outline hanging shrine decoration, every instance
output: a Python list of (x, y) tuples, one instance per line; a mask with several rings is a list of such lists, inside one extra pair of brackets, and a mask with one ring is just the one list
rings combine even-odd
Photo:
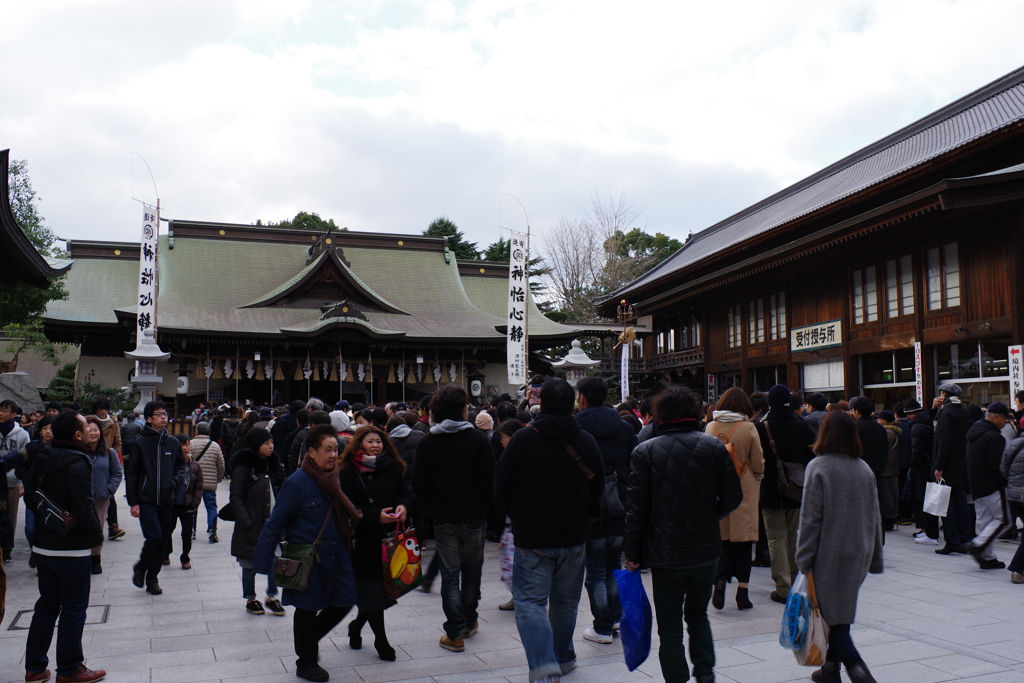
[(233, 376), (235, 368), (235, 362), (231, 359), (226, 359), (224, 365), (224, 376), (229, 379), (237, 379)]
[(388, 373), (386, 382), (389, 384), (393, 384), (397, 383), (396, 380), (395, 367), (393, 363), (388, 363)]
[(277, 381), (283, 381), (285, 378), (282, 367), (282, 364), (279, 360), (276, 364), (276, 370), (274, 374), (274, 379)]

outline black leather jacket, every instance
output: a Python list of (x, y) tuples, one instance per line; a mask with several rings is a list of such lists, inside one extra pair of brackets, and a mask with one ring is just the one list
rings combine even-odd
[(691, 427), (669, 427), (665, 424), (659, 425), (659, 436), (639, 444), (631, 455), (631, 469), (627, 494), (626, 559), (646, 567), (687, 568), (705, 566), (717, 561), (722, 551), (719, 522), (739, 506), (743, 497), (741, 486), (730, 457), (720, 440), (696, 430), (697, 422)]

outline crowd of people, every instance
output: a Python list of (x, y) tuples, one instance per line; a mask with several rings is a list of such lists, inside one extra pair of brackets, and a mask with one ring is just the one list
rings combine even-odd
[[(532, 682), (555, 683), (577, 666), (572, 637), (584, 589), (594, 618), (583, 637), (596, 643), (613, 643), (621, 612), (615, 571), (650, 571), (665, 681), (714, 681), (715, 652), (707, 605), (722, 611), (731, 581), (737, 610), (753, 609), (748, 589), (752, 565), (770, 567), (773, 601), (785, 603), (798, 573), (812, 575), (830, 634), (825, 662), (810, 678), (838, 683), (842, 666), (855, 683), (874, 681), (850, 636), (860, 586), (869, 572), (881, 573), (885, 532), (916, 523), (915, 541), (942, 555), (969, 553), (983, 569), (1005, 568), (994, 554), (994, 540), (1017, 531), (1016, 518), (1024, 518), (1024, 439), (1019, 428), (1024, 392), (1015, 397), (1017, 413), (1001, 402), (967, 407), (957, 384), (943, 384), (929, 408), (912, 399), (884, 409), (863, 396), (831, 403), (821, 394), (801, 395), (782, 385), (749, 395), (734, 387), (710, 404), (684, 386), (672, 385), (651, 398), (612, 405), (605, 380), (588, 376), (572, 387), (564, 379), (532, 377), (519, 405), (508, 395), (478, 406), (460, 385), (443, 386), (414, 405), (326, 404), (315, 397), (275, 408), (201, 404), (189, 417), (190, 428), (168, 433), (169, 408), (157, 400), (120, 424), (103, 398), (88, 408), (51, 402), (42, 415), (24, 415), (12, 401), (0, 401), (0, 448), (10, 489), (0, 515), (0, 546), (10, 562), (21, 496), (26, 500), (25, 531), (40, 589), (26, 644), (26, 682), (50, 679), (47, 653), (58, 617), (56, 667), (58, 683), (89, 683), (106, 675), (85, 667), (81, 638), (92, 575), (103, 573), (102, 544), (124, 538), (115, 494), (121, 489), (144, 541), (130, 581), (154, 596), (162, 595), (159, 572), (172, 561), (175, 532), (180, 525), (178, 563), (189, 570), (201, 510), (206, 510), (206, 542), (219, 543), (218, 520), (232, 522), (230, 552), (241, 568), (242, 598), (248, 615), (292, 615), (298, 677), (323, 682), (330, 676), (319, 664), (319, 642), (356, 607), (347, 631), (350, 648), (361, 649), (363, 627), (369, 623), (380, 660), (395, 661), (384, 614), (398, 599), (382, 578), (381, 541), (411, 526), (421, 545), (408, 549), (415, 564), (428, 537), (435, 541), (432, 561), (423, 565), (421, 589), (430, 592), (439, 573), (444, 622), (439, 647), (461, 653), (480, 627), (478, 613), (486, 541), (502, 541), (502, 574), (513, 594), (500, 608), (514, 611)], [(305, 588), (274, 581), (283, 541), (290, 548), (315, 547)], [(925, 512), (929, 483), (950, 487), (945, 517)], [(1012, 583), (1024, 583), (1024, 553), (1018, 550), (1009, 567)], [(230, 479), (228, 499), (218, 506), (218, 484)], [(683, 642), (684, 623), (689, 634), (690, 671)], [(262, 600), (255, 584), (267, 582)]]

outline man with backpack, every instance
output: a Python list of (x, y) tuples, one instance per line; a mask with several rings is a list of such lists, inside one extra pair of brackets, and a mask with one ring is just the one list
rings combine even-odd
[(575, 416), (580, 428), (594, 437), (601, 451), (606, 479), (604, 496), (614, 496), (613, 506), (602, 506), (602, 513), (590, 526), (587, 538), (585, 586), (587, 590), (593, 617), (593, 627), (585, 630), (584, 639), (607, 644), (613, 642), (612, 632), (621, 615), (617, 586), (613, 572), (621, 568), (620, 561), (625, 530), (625, 499), (629, 473), (630, 455), (638, 443), (636, 434), (614, 409), (603, 406), (608, 394), (607, 381), (598, 377), (585, 377), (577, 383), (579, 413)]
[(56, 662), (57, 681), (64, 683), (91, 683), (104, 677), (107, 672), (90, 670), (84, 664), (82, 638), (91, 587), (91, 549), (103, 542), (103, 528), (97, 515), (92, 492), (92, 462), (85, 448), (87, 425), (85, 418), (69, 410), (59, 414), (51, 425), (54, 440), (36, 456), (25, 484), (31, 501), (39, 491), (52, 502), (46, 506), (53, 510), (61, 509), (73, 515), (75, 522), (72, 527), (57, 515), (38, 515), (34, 543), (40, 596), (35, 605), (26, 643), (25, 662), (27, 682), (50, 680), (48, 652), (58, 617), (60, 621), (57, 635)]
[(210, 437), (211, 427), (209, 423), (201, 422), (196, 427), (197, 434), (190, 442), (190, 451), (193, 462), (198, 463), (202, 471), (202, 499), (207, 512), (207, 532), (210, 543), (220, 542), (217, 533), (217, 486), (223, 480), (225, 472), (225, 465), (222, 452), (218, 444)]

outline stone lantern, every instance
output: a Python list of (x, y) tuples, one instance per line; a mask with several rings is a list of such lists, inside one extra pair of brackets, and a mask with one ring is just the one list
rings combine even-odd
[(579, 340), (573, 340), (570, 351), (562, 360), (552, 363), (552, 367), (563, 368), (566, 370), (566, 378), (569, 384), (574, 388), (579, 380), (585, 377), (588, 369), (595, 367), (600, 364), (600, 360), (593, 360), (583, 351)]

